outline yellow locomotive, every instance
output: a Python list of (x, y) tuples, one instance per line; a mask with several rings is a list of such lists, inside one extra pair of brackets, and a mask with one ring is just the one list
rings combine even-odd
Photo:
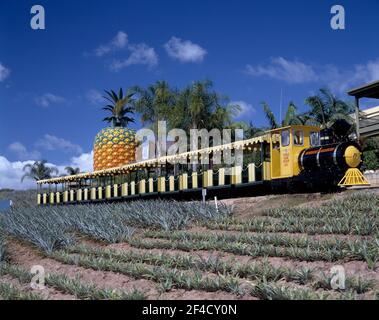
[[(94, 202), (160, 198), (189, 199), (201, 198), (205, 190), (208, 197), (216, 196), (220, 198), (247, 196), (274, 192), (330, 190), (342, 186), (364, 185), (368, 184), (359, 169), (361, 162), (361, 151), (359, 145), (352, 141), (328, 144), (320, 144), (320, 128), (314, 126), (294, 125), (267, 131), (257, 137), (202, 149), (127, 164), (122, 166), (71, 176), (67, 176), (38, 181), (39, 190), (37, 201), (39, 205), (73, 204)], [(237, 151), (243, 151), (243, 164), (234, 166), (220, 165), (199, 165), (196, 170), (191, 170), (191, 165), (182, 163), (198, 158), (207, 157), (212, 158), (213, 155), (228, 152), (233, 153)]]

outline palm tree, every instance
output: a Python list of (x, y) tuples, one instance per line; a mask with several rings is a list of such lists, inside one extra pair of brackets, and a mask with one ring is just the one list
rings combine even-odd
[(241, 110), (240, 106), (236, 104), (229, 104), (225, 106), (222, 106), (218, 105), (211, 119), (211, 126), (213, 126), (213, 128), (217, 128), (221, 130), (225, 128), (225, 126), (229, 126), (233, 124), (234, 122), (233, 120), (238, 114)]
[(292, 102), (289, 103), (285, 116), (281, 123), (277, 121), (277, 120), (269, 105), (265, 102), (262, 102), (263, 109), (267, 120), (268, 120), (270, 128), (274, 129), (291, 125), (301, 124), (305, 124), (311, 119), (309, 118), (298, 114), (296, 105)]
[(132, 89), (139, 97), (134, 101), (134, 105), (136, 110), (141, 116), (141, 124), (150, 124), (155, 132), (157, 131), (158, 121), (165, 120), (169, 120), (172, 114), (175, 103), (175, 98), (176, 94), (169, 86), (167, 82), (163, 81), (157, 81), (155, 84), (151, 85), (145, 89), (140, 87), (136, 86)]
[(124, 95), (122, 88), (119, 89), (119, 94), (117, 95), (113, 90), (109, 91), (105, 90), (106, 94), (107, 95), (103, 97), (111, 103), (107, 105), (102, 109), (112, 112), (112, 115), (103, 119), (103, 121), (109, 122), (115, 127), (125, 127), (129, 123), (135, 122), (133, 118), (128, 116), (128, 114), (133, 114), (134, 107), (132, 106), (133, 102), (133, 97), (134, 93), (130, 92)]
[[(149, 124), (157, 138), (158, 134), (158, 127), (159, 121), (166, 121), (169, 129), (174, 128), (172, 121), (174, 119), (175, 111), (175, 103), (176, 93), (170, 88), (168, 83), (164, 81), (157, 81), (155, 84), (151, 85), (145, 89), (138, 86), (132, 88), (133, 92), (137, 94), (138, 98), (134, 102), (135, 109), (141, 116), (141, 121), (142, 125)], [(164, 153), (159, 143), (156, 151), (159, 156)]]
[(66, 171), (68, 175), (75, 175), (80, 173), (80, 168), (78, 167), (74, 168), (70, 166), (66, 166), (68, 167), (65, 167), (65, 171)]
[(28, 164), (23, 167), (23, 171), (26, 172), (21, 178), (21, 182), (23, 182), (25, 178), (31, 179), (36, 181), (46, 179), (52, 178), (53, 174), (58, 174), (58, 169), (55, 167), (46, 166), (47, 161), (46, 160), (42, 160), (40, 161), (36, 161), (32, 164)]
[(233, 119), (241, 109), (241, 106), (229, 104), (229, 98), (220, 95), (213, 90), (213, 83), (209, 80), (204, 81), (196, 81), (178, 93), (177, 103), (176, 105), (177, 111), (175, 115), (179, 116), (178, 123), (180, 127), (188, 132), (192, 129), (206, 129), (210, 130), (215, 128), (222, 129), (231, 125)]
[(350, 116), (354, 111), (354, 107), (350, 104), (338, 98), (329, 91), (331, 90), (325, 88), (319, 89), (319, 93), (313, 96), (308, 97), (305, 102), (311, 109), (307, 114), (320, 124), (322, 128), (327, 128), (331, 127), (336, 120), (344, 120), (351, 124), (352, 124), (352, 119)]
[(269, 125), (271, 129), (275, 129), (279, 127), (279, 125), (276, 119), (276, 118), (268, 104), (266, 102), (262, 102), (262, 104), (265, 115), (266, 118), (269, 123)]

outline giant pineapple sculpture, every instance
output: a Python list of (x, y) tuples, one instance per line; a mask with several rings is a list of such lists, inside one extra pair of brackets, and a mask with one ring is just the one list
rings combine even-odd
[(129, 123), (134, 122), (133, 118), (127, 116), (127, 114), (132, 114), (134, 109), (130, 106), (133, 94), (127, 94), (125, 97), (121, 88), (118, 95), (113, 91), (105, 91), (107, 96), (103, 97), (112, 103), (102, 109), (112, 112), (112, 116), (102, 119), (107, 122), (111, 123), (111, 127), (104, 128), (96, 135), (94, 145), (94, 171), (118, 167), (126, 164), (135, 161), (135, 151), (136, 147), (134, 131), (126, 127)]

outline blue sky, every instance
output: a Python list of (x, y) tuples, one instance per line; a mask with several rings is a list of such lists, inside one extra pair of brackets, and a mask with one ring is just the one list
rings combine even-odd
[[(175, 87), (182, 87), (197, 79), (213, 79), (216, 90), (245, 106), (241, 119), (251, 120), (257, 125), (266, 124), (259, 103), (266, 100), (279, 118), (280, 93), (283, 89), (283, 106), (292, 99), (300, 110), (305, 110), (304, 99), (321, 87), (328, 86), (337, 94), (347, 99), (345, 92), (350, 88), (379, 78), (379, 45), (377, 30), (378, 1), (321, 1), (317, 0), (261, 1), (172, 0), (150, 1), (84, 1), (19, 1), (1, 0), (0, 8), (0, 188), (7, 186), (17, 187), (21, 167), (29, 160), (44, 158), (59, 166), (71, 164), (88, 168), (94, 135), (107, 124), (100, 122), (104, 116), (99, 98), (103, 89), (126, 88), (135, 85), (145, 86), (159, 80), (165, 80)], [(335, 31), (330, 28), (330, 8), (337, 3), (343, 5), (346, 11), (346, 30)], [(32, 30), (30, 26), (30, 8), (36, 4), (44, 5), (46, 17), (46, 30)]]

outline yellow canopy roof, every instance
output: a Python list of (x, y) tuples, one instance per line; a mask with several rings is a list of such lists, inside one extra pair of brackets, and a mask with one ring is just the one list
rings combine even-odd
[(82, 179), (89, 179), (104, 176), (112, 176), (116, 174), (128, 173), (129, 172), (141, 168), (158, 166), (169, 162), (173, 163), (182, 159), (186, 159), (191, 157), (205, 154), (209, 154), (213, 152), (219, 152), (225, 150), (243, 149), (243, 148), (269, 140), (269, 134), (264, 134), (264, 135), (250, 139), (237, 141), (227, 144), (225, 144), (203, 149), (195, 150), (179, 154), (165, 156), (127, 164), (128, 165), (91, 172), (68, 176), (59, 177), (37, 181), (37, 184), (55, 184), (76, 181)]

